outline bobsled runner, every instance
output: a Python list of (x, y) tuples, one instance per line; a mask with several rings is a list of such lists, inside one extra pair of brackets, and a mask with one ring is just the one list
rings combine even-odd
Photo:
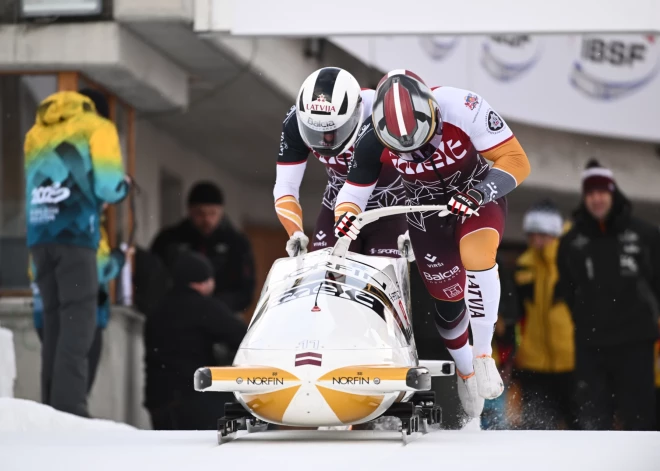
[[(218, 420), (218, 443), (234, 438), (237, 430), (246, 428), (248, 432), (265, 431), (269, 424), (314, 428), (363, 424), (388, 416), (400, 418), (404, 441), (415, 432), (425, 433), (440, 426), (441, 412), (430, 389), (433, 376), (451, 376), (456, 372), (452, 361), (426, 361), (418, 359), (412, 328), (410, 306), (409, 269), (406, 256), (390, 257), (363, 255), (348, 251), (350, 240), (341, 237), (335, 246), (298, 256), (279, 259), (271, 267), (246, 334), (230, 367), (201, 367), (194, 373), (194, 388), (202, 392), (233, 392), (237, 402), (225, 403), (225, 416)], [(445, 206), (430, 205), (380, 208), (362, 213), (357, 217), (363, 226), (387, 215), (420, 211), (443, 211)]]

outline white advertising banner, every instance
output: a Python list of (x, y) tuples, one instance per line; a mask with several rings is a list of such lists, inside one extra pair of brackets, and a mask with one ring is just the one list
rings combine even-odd
[(406, 68), (420, 75), (429, 86), (445, 85), (468, 89), (486, 98), (505, 118), (534, 125), (569, 131), (619, 138), (640, 140), (660, 143), (660, 35), (561, 35), (439, 36), (331, 37), (331, 41), (370, 65), (385, 72), (395, 69)]
[(197, 0), (212, 16), (219, 12), (218, 20), (227, 23), (226, 18), (231, 18), (229, 27), (233, 35), (256, 36), (321, 37), (331, 35), (378, 35), (473, 34), (552, 33), (550, 34), (660, 32), (660, 2), (656, 0), (554, 0), (550, 1), (518, 0), (472, 0), (466, 1), (442, 0), (334, 0), (325, 4), (304, 0)]

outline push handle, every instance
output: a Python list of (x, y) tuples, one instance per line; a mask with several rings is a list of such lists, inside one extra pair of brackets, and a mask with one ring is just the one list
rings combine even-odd
[[(414, 212), (440, 211), (440, 217), (449, 214), (446, 205), (419, 205), (417, 206), (399, 206), (385, 207), (367, 211), (361, 213), (357, 216), (356, 220), (360, 222), (363, 227), (383, 217), (399, 214), (406, 214)], [(352, 240), (347, 237), (340, 237), (337, 241), (333, 249), (332, 255), (340, 257), (345, 257)]]

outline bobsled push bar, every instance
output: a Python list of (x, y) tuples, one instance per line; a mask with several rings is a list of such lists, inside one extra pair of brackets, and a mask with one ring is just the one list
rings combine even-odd
[[(454, 373), (453, 362), (436, 361), (431, 364), (418, 367), (379, 366), (359, 365), (341, 368), (328, 372), (315, 380), (316, 386), (327, 387), (348, 392), (373, 393), (385, 393), (407, 391), (430, 391), (432, 376), (448, 376)], [(301, 385), (302, 381), (290, 372), (278, 368), (251, 366), (244, 367), (230, 366), (226, 367), (201, 367), (194, 374), (194, 390), (209, 392), (266, 393)]]
[[(374, 222), (380, 218), (398, 214), (405, 214), (415, 212), (439, 211), (441, 215), (449, 214), (446, 205), (419, 205), (417, 206), (399, 206), (385, 207), (367, 211), (360, 213), (356, 219), (362, 226)], [(338, 239), (331, 254), (340, 257), (345, 257), (347, 251), (350, 245), (351, 240), (347, 237), (343, 237)]]

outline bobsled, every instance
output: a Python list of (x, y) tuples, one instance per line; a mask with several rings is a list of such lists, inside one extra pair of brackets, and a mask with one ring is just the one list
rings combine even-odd
[[(341, 237), (334, 246), (301, 255), (276, 260), (269, 272), (247, 331), (230, 367), (201, 367), (194, 373), (194, 389), (201, 392), (233, 392), (237, 402), (225, 404), (225, 416), (218, 420), (218, 442), (222, 443), (233, 438), (238, 430), (263, 431), (271, 424), (312, 428), (365, 424), (386, 415), (401, 419), (401, 431), (405, 438), (415, 432), (424, 433), (440, 426), (441, 414), (431, 387), (431, 377), (455, 375), (454, 363), (450, 361), (426, 361), (418, 359), (413, 333), (410, 303), (409, 267), (405, 254), (365, 255), (348, 251), (350, 240)], [(416, 211), (442, 211), (444, 206), (429, 205), (380, 208), (362, 213), (357, 217), (363, 226), (385, 216)]]

